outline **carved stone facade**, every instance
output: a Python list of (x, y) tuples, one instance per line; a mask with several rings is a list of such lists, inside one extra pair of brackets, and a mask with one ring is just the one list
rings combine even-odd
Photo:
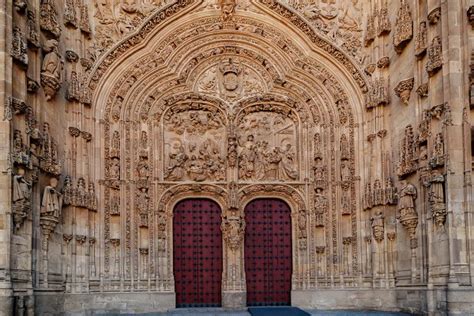
[[(246, 205), (258, 198), (281, 198), (291, 208), (292, 256), (292, 304), (305, 308), (338, 309), (377, 309), (435, 314), (465, 314), (474, 310), (474, 248), (469, 233), (474, 227), (472, 215), (473, 125), (472, 85), (473, 9), (462, 1), (368, 0), (120, 0), (44, 0), (7, 2), (0, 12), (3, 34), (0, 99), (4, 112), (0, 161), (1, 165), (0, 251), (6, 260), (0, 260), (0, 316), (14, 314), (82, 314), (123, 310), (130, 313), (146, 313), (173, 309), (176, 293), (173, 266), (173, 213), (176, 203), (188, 198), (212, 198), (221, 208), (221, 229), (223, 250), (222, 301), (223, 307), (244, 307), (247, 290), (245, 264)], [(98, 295), (110, 303), (105, 307), (94, 297)]]

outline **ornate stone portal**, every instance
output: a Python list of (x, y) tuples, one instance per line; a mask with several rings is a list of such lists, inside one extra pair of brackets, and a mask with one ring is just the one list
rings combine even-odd
[[(5, 208), (0, 209), (0, 250), (10, 260), (0, 261), (0, 305), (9, 313), (86, 313), (104, 309), (94, 297), (98, 295), (111, 302), (123, 301), (126, 312), (150, 312), (174, 308), (175, 286), (173, 263), (173, 210), (176, 204), (189, 197), (213, 199), (222, 209), (223, 270), (222, 277), (222, 304), (227, 307), (245, 307), (246, 283), (244, 252), (246, 205), (258, 198), (281, 198), (292, 210), (292, 304), (306, 308), (375, 309), (401, 310), (420, 313), (460, 313), (471, 311), (473, 287), (471, 242), (472, 166), (471, 139), (473, 115), (464, 85), (453, 64), (462, 65), (467, 79), (468, 67), (460, 50), (454, 50), (449, 39), (458, 36), (468, 48), (468, 40), (460, 36), (470, 22), (460, 4), (421, 3), (411, 0), (364, 1), (360, 0), (174, 0), (98, 1), (46, 0), (38, 2), (15, 1), (1, 21), (12, 34), (7, 51), (12, 59), (2, 72), (6, 87), (0, 88), (6, 121), (1, 129), (9, 143), (1, 145), (4, 189), (0, 190)], [(346, 300), (348, 291), (358, 299)]]

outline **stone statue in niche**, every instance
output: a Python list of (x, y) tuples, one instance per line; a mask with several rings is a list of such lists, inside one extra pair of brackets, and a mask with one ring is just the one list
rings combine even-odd
[(234, 251), (238, 250), (242, 242), (245, 231), (245, 225), (246, 227), (244, 216), (240, 215), (235, 211), (230, 211), (228, 215), (223, 216), (221, 227), (223, 234), (223, 238), (227, 243), (230, 249)]
[(13, 28), (12, 37), (12, 42), (11, 51), (10, 53), (14, 60), (21, 64), (23, 66), (27, 66), (28, 64), (27, 44), (23, 33), (20, 28), (21, 27), (16, 26)]
[(394, 187), (392, 178), (388, 177), (385, 182), (384, 197), (384, 204), (387, 205), (393, 205), (397, 203), (397, 190), (395, 186)]
[(298, 176), (296, 169), (296, 150), (294, 145), (296, 142), (296, 128), (294, 122), (289, 118), (278, 113), (266, 112), (255, 112), (247, 115), (242, 119), (238, 127), (240, 137), (238, 141), (239, 145), (239, 177), (243, 180), (296, 180)]
[(142, 180), (144, 180), (148, 179), (149, 175), (149, 165), (148, 160), (147, 158), (142, 156), (142, 157), (139, 158), (139, 161), (137, 165), (137, 170), (138, 178)]
[(445, 181), (444, 176), (438, 172), (435, 172), (432, 177), (430, 184), (429, 201), (433, 219), (435, 224), (439, 227), (443, 227), (446, 221), (447, 213), (445, 201), (444, 186), (443, 186)]
[(417, 197), (417, 191), (414, 185), (411, 184), (404, 180), (401, 183), (401, 188), (399, 192), (398, 212), (399, 212), (398, 219), (399, 217), (400, 222), (407, 230), (409, 234), (411, 242), (411, 248), (417, 248), (416, 237), (416, 230), (418, 223), (418, 214), (415, 207), (415, 201)]
[(343, 182), (347, 182), (351, 180), (351, 172), (348, 164), (349, 164), (347, 160), (342, 160), (341, 163), (341, 181)]
[(65, 5), (63, 17), (64, 23), (71, 26), (75, 28), (77, 28), (77, 22), (76, 11), (75, 0), (65, 0)]
[(120, 178), (120, 159), (115, 157), (109, 161), (109, 175), (110, 179), (115, 180), (119, 180)]
[(41, 83), (45, 92), (46, 100), (51, 100), (55, 96), (56, 92), (60, 89), (62, 82), (62, 74), (64, 62), (58, 52), (58, 41), (54, 40), (48, 40), (44, 46), (44, 50), (46, 54), (43, 60), (41, 70)]
[(327, 187), (327, 167), (323, 165), (323, 159), (317, 156), (314, 160), (313, 175), (314, 173), (314, 182), (315, 186), (319, 188), (323, 188), (323, 189)]
[(62, 195), (57, 189), (58, 181), (56, 178), (52, 177), (48, 186), (45, 187), (42, 199), (40, 217), (43, 218), (48, 218), (53, 220), (57, 222), (61, 216), (62, 202), (63, 204)]
[(90, 182), (88, 188), (87, 204), (87, 208), (91, 211), (97, 211), (98, 209), (98, 202), (94, 183)]
[(379, 211), (372, 217), (371, 218), (371, 223), (372, 231), (374, 238), (377, 242), (382, 242), (384, 238), (384, 217), (381, 211)]
[(301, 209), (298, 213), (297, 225), (298, 229), (297, 231), (297, 235), (299, 247), (302, 251), (303, 250), (307, 248), (307, 211), (303, 209)]
[(63, 204), (64, 206), (75, 205), (75, 190), (73, 186), (73, 182), (71, 177), (70, 176), (66, 176), (64, 180), (63, 191)]
[(144, 227), (148, 227), (149, 203), (150, 198), (148, 193), (148, 189), (146, 188), (140, 188), (137, 193), (136, 201), (136, 205), (138, 213), (140, 217), (140, 226)]
[(30, 158), (27, 151), (27, 148), (23, 141), (23, 137), (21, 131), (19, 130), (15, 130), (14, 133), (13, 140), (12, 161), (17, 164), (20, 165), (29, 166), (30, 164)]
[(25, 168), (19, 167), (16, 173), (13, 178), (13, 195), (12, 204), (13, 218), (14, 224), (16, 229), (19, 229), (25, 220), (31, 212), (31, 202), (32, 186), (31, 182), (27, 181), (25, 177)]
[(407, 0), (401, 0), (400, 8), (397, 14), (395, 25), (395, 29), (393, 39), (395, 50), (399, 53), (401, 53), (410, 40), (413, 38), (413, 21), (410, 8)]
[(165, 180), (170, 181), (180, 181), (189, 180), (202, 182), (203, 181), (221, 181), (226, 178), (225, 157), (222, 153), (226, 152), (227, 147), (226, 142), (226, 130), (222, 120), (221, 114), (217, 112), (214, 108), (207, 108), (195, 103), (188, 109), (183, 110), (181, 109), (165, 118), (165, 139), (171, 140), (165, 147), (165, 165), (167, 166), (164, 173)]
[(341, 211), (342, 215), (351, 215), (352, 213), (351, 203), (350, 194), (351, 192), (349, 187), (344, 187), (342, 188), (341, 197)]
[(328, 206), (329, 206), (327, 197), (326, 197), (322, 188), (317, 188), (315, 189), (314, 202), (314, 207), (316, 219), (316, 227), (323, 227), (324, 225), (324, 214), (326, 214), (328, 210)]
[(78, 179), (76, 188), (75, 195), (76, 206), (79, 207), (86, 208), (87, 206), (87, 201), (88, 191), (87, 193), (85, 179), (81, 177), (81, 178)]
[(438, 133), (436, 136), (434, 144), (433, 149), (432, 155), (430, 161), (430, 166), (433, 168), (440, 167), (438, 166), (443, 166), (445, 163), (445, 161), (444, 138), (442, 133)]
[(61, 28), (57, 16), (57, 12), (56, 7), (53, 0), (41, 0), (40, 11), (40, 28), (44, 31), (48, 32), (56, 38), (59, 38), (61, 34)]

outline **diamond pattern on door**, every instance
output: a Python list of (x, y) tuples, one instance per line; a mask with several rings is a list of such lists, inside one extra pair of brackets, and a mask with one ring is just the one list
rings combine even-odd
[(221, 306), (222, 252), (221, 210), (218, 204), (211, 200), (205, 199), (190, 199), (179, 202), (175, 207), (173, 219), (174, 271), (177, 307), (217, 307)]
[(246, 228), (245, 239), (245, 265), (247, 288), (247, 306), (283, 306), (291, 304), (290, 294), (291, 290), (292, 258), (291, 210), (285, 202), (277, 199), (257, 199), (248, 204), (245, 209)]

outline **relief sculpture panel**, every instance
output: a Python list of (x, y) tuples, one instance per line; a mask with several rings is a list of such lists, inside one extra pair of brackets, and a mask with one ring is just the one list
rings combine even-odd
[(296, 128), (295, 122), (290, 118), (282, 113), (262, 111), (251, 113), (243, 117), (238, 126), (239, 165), (239, 179), (250, 181), (294, 181), (298, 179), (297, 163)]
[(165, 117), (164, 132), (166, 142), (164, 148), (165, 159), (164, 180), (169, 181), (222, 181), (226, 179), (226, 165), (225, 161), (226, 141), (226, 129), (224, 123), (224, 118), (213, 108), (207, 108), (196, 104), (191, 106), (174, 111)]

